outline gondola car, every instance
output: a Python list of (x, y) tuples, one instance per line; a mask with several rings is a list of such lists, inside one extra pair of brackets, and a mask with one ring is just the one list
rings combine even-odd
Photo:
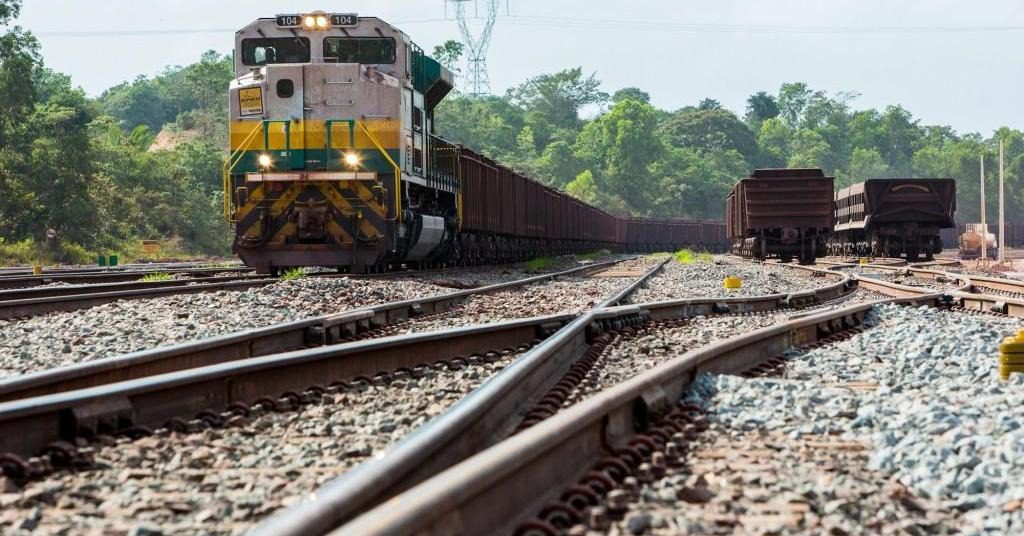
[(942, 251), (943, 245), (940, 233), (942, 229), (955, 227), (954, 218), (956, 207), (956, 183), (951, 178), (888, 178), (884, 179), (872, 179), (852, 185), (837, 192), (835, 196), (835, 225), (829, 248), (835, 255), (863, 255), (893, 257), (905, 256), (908, 261), (917, 261), (922, 255), (931, 260), (933, 255)]
[(749, 177), (739, 180), (726, 200), (726, 223), (734, 254), (761, 259), (772, 257), (787, 261), (797, 257), (802, 264), (812, 264), (817, 256), (824, 255), (828, 235), (832, 231), (834, 179), (816, 169), (757, 169)]

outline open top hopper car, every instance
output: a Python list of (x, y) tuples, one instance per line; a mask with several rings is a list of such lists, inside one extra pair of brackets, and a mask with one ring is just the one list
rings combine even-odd
[(916, 261), (922, 255), (931, 260), (934, 254), (942, 251), (941, 229), (955, 227), (954, 216), (956, 205), (956, 183), (951, 178), (890, 178), (886, 179), (873, 179), (852, 185), (837, 192), (835, 196), (835, 213), (836, 223), (830, 246), (833, 253), (839, 255), (865, 255), (895, 257), (905, 255), (908, 261)]
[(825, 176), (821, 169), (759, 169), (737, 183), (727, 199), (726, 208), (727, 231), (735, 254), (762, 259), (773, 257), (788, 261), (795, 257), (805, 264), (813, 263), (817, 256), (824, 255), (827, 237), (832, 227), (833, 178)]

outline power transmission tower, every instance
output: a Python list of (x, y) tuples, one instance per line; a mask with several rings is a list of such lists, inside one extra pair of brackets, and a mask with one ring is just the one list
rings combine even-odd
[[(482, 96), (490, 93), (490, 87), (486, 57), (498, 13), (501, 0), (446, 0), (446, 16), (448, 3), (453, 4), (455, 17), (458, 22), (463, 41), (467, 51), (467, 70), (466, 77), (468, 93), (473, 96)], [(478, 36), (474, 34), (469, 23), (469, 19), (483, 19), (483, 25)], [(471, 1), (473, 5), (473, 13), (468, 13), (467, 6)], [(481, 17), (481, 2), (483, 6), (483, 16)]]

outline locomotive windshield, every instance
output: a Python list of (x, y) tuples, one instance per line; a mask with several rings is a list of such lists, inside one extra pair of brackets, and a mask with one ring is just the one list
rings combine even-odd
[(394, 38), (335, 37), (329, 37), (324, 40), (324, 62), (372, 64), (394, 64), (396, 57), (396, 47)]
[(308, 38), (302, 37), (279, 37), (277, 38), (260, 38), (242, 39), (242, 63), (247, 66), (256, 66), (283, 63), (310, 63), (310, 43)]

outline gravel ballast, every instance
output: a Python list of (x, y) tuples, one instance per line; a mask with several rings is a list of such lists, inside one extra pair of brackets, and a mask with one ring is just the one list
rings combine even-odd
[(0, 534), (160, 534), (171, 535), (240, 534), (277, 510), (307, 498), (322, 484), (363, 462), (385, 453), (394, 443), (442, 412), (519, 356), (513, 352), (490, 363), (481, 361), (457, 371), (427, 369), (421, 377), (396, 378), (388, 385), (358, 386), (297, 410), (239, 419), (227, 427), (189, 434), (169, 433), (96, 449), (97, 469), (74, 474), (62, 472), (20, 488), (0, 476)]
[(452, 311), (442, 316), (420, 321), (415, 320), (403, 326), (403, 333), (432, 331), (539, 316), (580, 313), (595, 306), (602, 301), (634, 282), (637, 277), (653, 267), (656, 261), (649, 258), (643, 258), (623, 262), (593, 276), (567, 276), (493, 293), (471, 296)]
[[(804, 352), (791, 351), (783, 377), (746, 379), (730, 376), (702, 376), (685, 401), (706, 406), (710, 428), (700, 437), (690, 471), (667, 476), (643, 488), (645, 497), (632, 502), (630, 513), (617, 527), (628, 534), (630, 517), (644, 516), (653, 533), (744, 532), (751, 512), (773, 515), (769, 520), (782, 533), (919, 533), (1018, 534), (1024, 531), (1024, 421), (1019, 410), (1024, 401), (1024, 379), (1016, 375), (1009, 383), (998, 380), (997, 345), (1022, 325), (1017, 319), (887, 305), (877, 306), (868, 321), (877, 326), (839, 343)], [(755, 471), (740, 452), (763, 449)], [(728, 517), (710, 529), (704, 520)], [(708, 450), (721, 454), (704, 457)]]
[[(802, 270), (769, 263), (761, 264), (735, 258), (715, 257), (713, 262), (697, 260), (687, 265), (672, 259), (659, 274), (646, 283), (645, 288), (641, 289), (631, 297), (631, 303), (644, 303), (677, 299), (709, 297), (746, 297), (794, 292), (818, 288), (834, 283), (834, 279), (811, 277)], [(723, 282), (727, 276), (741, 277), (743, 286), (738, 289), (724, 289)]]
[[(0, 320), (0, 378), (194, 340), (285, 322), (390, 302), (451, 293), (456, 288), (469, 288), (525, 278), (539, 274), (527, 271), (521, 266), (450, 270), (442, 275), (436, 272), (388, 278), (329, 278), (307, 277), (242, 291), (221, 291), (115, 302), (77, 311), (49, 314), (22, 320)], [(583, 265), (572, 257), (559, 257), (542, 271), (559, 271)]]

